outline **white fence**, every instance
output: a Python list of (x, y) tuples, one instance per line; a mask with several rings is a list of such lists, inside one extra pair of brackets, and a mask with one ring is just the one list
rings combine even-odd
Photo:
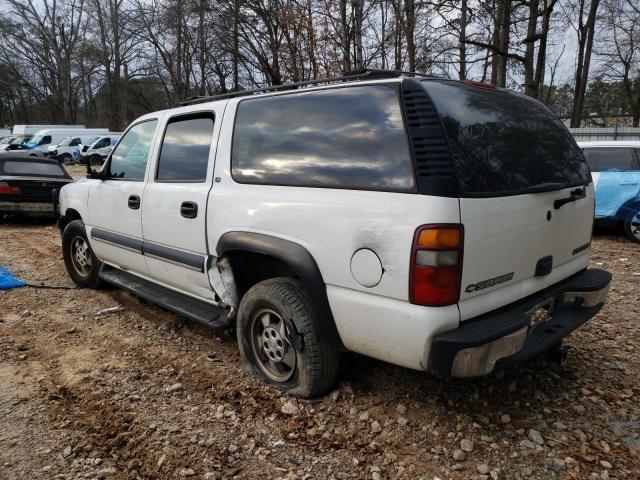
[(577, 141), (611, 140), (640, 140), (640, 127), (584, 127), (582, 128), (569, 128), (569, 129)]

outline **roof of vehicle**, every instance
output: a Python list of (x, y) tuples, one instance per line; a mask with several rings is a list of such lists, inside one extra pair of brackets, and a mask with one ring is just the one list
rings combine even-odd
[(577, 141), (578, 146), (582, 148), (601, 147), (632, 147), (640, 148), (640, 140), (627, 140), (605, 141), (595, 141)]
[[(4, 155), (0, 156), (0, 163), (4, 164), (9, 161), (18, 161), (24, 163), (30, 163), (51, 164), (60, 167), (65, 176), (59, 177), (62, 178), (68, 179), (72, 181), (72, 178), (66, 170), (57, 160), (38, 156), (39, 157), (24, 155), (15, 154), (11, 155)], [(43, 175), (33, 175), (37, 177), (41, 177)], [(21, 176), (31, 176), (27, 174)]]

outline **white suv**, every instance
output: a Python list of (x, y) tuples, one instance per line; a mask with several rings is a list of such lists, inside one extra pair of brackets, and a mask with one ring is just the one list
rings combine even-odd
[(337, 375), (339, 351), (353, 351), (399, 365), (444, 376), (473, 377), (559, 349), (562, 338), (599, 312), (606, 297), (611, 276), (607, 271), (587, 268), (594, 210), (593, 180), (580, 150), (563, 124), (542, 104), (522, 95), (481, 85), (385, 71), (368, 71), (342, 78), (273, 88), (264, 92), (242, 92), (191, 101), (181, 107), (145, 115), (129, 126), (100, 172), (90, 172), (87, 178), (61, 189), (60, 200), (63, 253), (68, 272), (79, 286), (96, 288), (104, 281), (129, 289), (145, 299), (213, 327), (235, 326), (243, 361), (252, 373), (292, 394), (309, 397), (328, 391)]

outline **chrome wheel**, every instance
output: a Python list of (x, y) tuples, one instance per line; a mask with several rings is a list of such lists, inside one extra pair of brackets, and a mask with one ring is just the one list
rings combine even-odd
[(296, 368), (297, 356), (287, 327), (281, 316), (272, 310), (262, 309), (255, 313), (250, 322), (251, 340), (251, 346), (259, 367), (267, 377), (276, 382), (285, 382), (291, 378)]
[(633, 236), (640, 241), (640, 212), (637, 212), (632, 218), (630, 222), (630, 231)]
[(70, 246), (71, 252), (71, 259), (75, 270), (79, 275), (84, 277), (88, 276), (91, 270), (92, 263), (90, 249), (86, 240), (79, 236), (77, 236), (72, 239)]

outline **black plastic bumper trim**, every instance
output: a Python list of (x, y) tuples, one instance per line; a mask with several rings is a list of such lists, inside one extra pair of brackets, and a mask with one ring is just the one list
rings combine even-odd
[(458, 328), (441, 334), (434, 338), (429, 355), (428, 370), (435, 375), (446, 377), (451, 375), (452, 366), (457, 353), (462, 350), (480, 346), (496, 340), (527, 326), (530, 321), (530, 312), (539, 305), (548, 301), (552, 311), (550, 319), (530, 328), (523, 348), (514, 355), (499, 360), (495, 365), (500, 366), (515, 364), (531, 359), (559, 342), (564, 337), (594, 316), (602, 307), (603, 303), (590, 307), (581, 306), (577, 304), (567, 304), (557, 303), (565, 292), (595, 292), (608, 287), (612, 277), (609, 272), (598, 269), (586, 269), (573, 276), (519, 301), (473, 319), (462, 322)]

